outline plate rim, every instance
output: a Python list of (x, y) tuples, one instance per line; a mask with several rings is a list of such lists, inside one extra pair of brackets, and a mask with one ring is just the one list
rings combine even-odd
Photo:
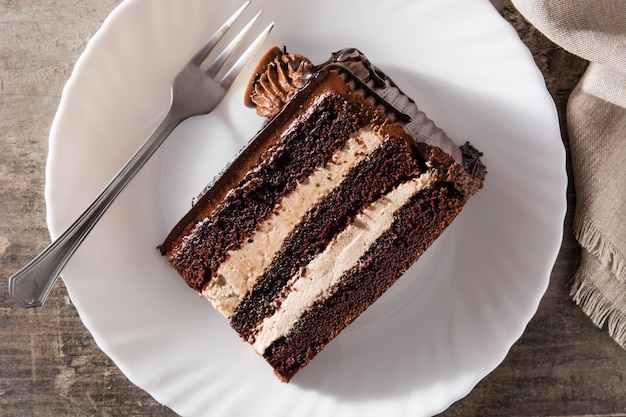
[[(78, 59), (74, 68), (62, 92), (58, 109), (51, 128), (49, 151), (46, 168), (45, 198), (47, 205), (47, 223), (52, 236), (58, 235), (58, 228), (53, 227), (54, 222), (54, 204), (52, 204), (54, 190), (52, 184), (54, 175), (52, 171), (50, 161), (58, 157), (55, 153), (55, 139), (61, 134), (58, 122), (62, 118), (66, 108), (67, 102), (71, 97), (75, 85), (76, 75), (82, 71), (84, 62), (88, 60), (104, 34), (112, 28), (118, 15), (125, 13), (128, 6), (141, 2), (141, 0), (124, 0), (115, 7), (107, 17), (100, 28), (89, 41), (84, 51)], [(535, 300), (534, 305), (530, 306), (533, 312), (528, 320), (519, 327), (518, 334), (513, 342), (502, 354), (501, 358), (498, 358), (497, 363), (501, 363), (512, 346), (522, 335), (528, 323), (537, 310), (549, 283), (551, 267), (549, 267), (543, 285), (540, 291), (541, 295)], [(560, 184), (563, 191), (560, 218), (564, 220), (567, 210), (567, 199), (566, 195), (567, 185), (567, 178), (565, 164), (565, 148), (560, 156), (564, 182)], [(563, 225), (561, 221), (560, 228), (560, 239), (554, 241), (552, 253), (549, 257), (552, 261), (551, 265), (555, 262), (562, 243)], [(482, 378), (480, 378), (468, 388), (466, 392), (458, 398), (450, 401), (442, 410), (446, 409), (453, 403), (467, 395)], [(79, 310), (79, 315), (89, 330), (93, 335), (93, 331), (89, 325), (89, 317), (85, 317)], [(553, 106), (553, 110), (556, 115), (556, 107), (546, 88), (545, 96)], [(112, 357), (109, 353), (105, 351), (106, 356)], [(98, 339), (94, 336), (99, 346)], [(122, 369), (115, 360), (117, 366)], [(538, 69), (537, 74), (541, 76)], [(127, 377), (126, 372), (122, 370)], [(498, 17), (502, 18), (498, 13)]]

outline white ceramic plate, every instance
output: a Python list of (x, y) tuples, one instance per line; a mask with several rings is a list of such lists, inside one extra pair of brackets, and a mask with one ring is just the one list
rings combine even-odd
[[(181, 415), (258, 416), (417, 416), (437, 413), (468, 393), (474, 385), (498, 365), (525, 328), (545, 290), (560, 242), (565, 208), (565, 160), (555, 109), (530, 55), (513, 30), (485, 0), (319, 0), (315, 1), (257, 0), (250, 9), (264, 8), (263, 22), (278, 21), (267, 47), (278, 43), (319, 63), (335, 50), (354, 45), (391, 76), (458, 143), (468, 140), (483, 151), (489, 173), (484, 189), (472, 199), (455, 222), (407, 275), (288, 384), (279, 383), (265, 362), (230, 329), (227, 322), (183, 283), (155, 249), (188, 206), (190, 201), (261, 125), (263, 120), (242, 105), (243, 89), (251, 67), (215, 113), (189, 120), (180, 127), (109, 210), (62, 274), (76, 309), (100, 347), (134, 383)], [(113, 12), (88, 45), (66, 87), (51, 134), (46, 193), (50, 233), (56, 237), (94, 197), (155, 126), (165, 109), (170, 80), (192, 53), (238, 5), (221, 0), (127, 0)]]

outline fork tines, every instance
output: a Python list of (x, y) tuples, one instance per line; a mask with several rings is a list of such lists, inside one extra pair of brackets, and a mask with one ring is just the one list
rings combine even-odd
[[(224, 74), (221, 79), (216, 80), (223, 88), (228, 89), (232, 84), (238, 75), (254, 54), (260, 45), (266, 38), (276, 23), (271, 21), (265, 28), (251, 43), (235, 62)], [(206, 74), (212, 78), (216, 78), (219, 72), (224, 69), (224, 65), (233, 55), (238, 46), (260, 16), (263, 10), (261, 10), (245, 25), (206, 69)], [(251, 2), (247, 1), (216, 31), (206, 43), (194, 56), (190, 61), (199, 67), (206, 60), (208, 56), (218, 43), (235, 23)]]

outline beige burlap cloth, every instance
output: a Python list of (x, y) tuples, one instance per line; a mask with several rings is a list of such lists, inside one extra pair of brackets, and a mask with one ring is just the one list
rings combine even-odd
[(574, 233), (582, 248), (581, 264), (573, 280), (571, 292), (573, 298), (597, 326), (605, 328), (622, 347), (626, 348), (626, 0), (513, 0), (514, 5), (528, 20), (551, 40), (566, 50), (590, 61), (589, 67), (568, 100), (567, 121), (576, 194), (576, 208), (574, 218)]

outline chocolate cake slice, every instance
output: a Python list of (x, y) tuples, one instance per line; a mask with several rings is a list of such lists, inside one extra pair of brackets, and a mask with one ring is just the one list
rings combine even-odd
[(307, 59), (273, 47), (260, 62), (246, 94), (246, 101), (268, 122), (214, 182), (207, 187), (159, 248), (191, 288), (205, 296), (230, 322), (235, 331), (271, 364), (280, 380), (287, 382), (336, 336), (382, 295), (425, 251), (458, 214), (468, 199), (480, 189), (486, 172), (477, 150), (468, 144), (458, 147), (384, 74), (355, 49), (346, 49), (333, 54), (327, 62), (316, 66)]

